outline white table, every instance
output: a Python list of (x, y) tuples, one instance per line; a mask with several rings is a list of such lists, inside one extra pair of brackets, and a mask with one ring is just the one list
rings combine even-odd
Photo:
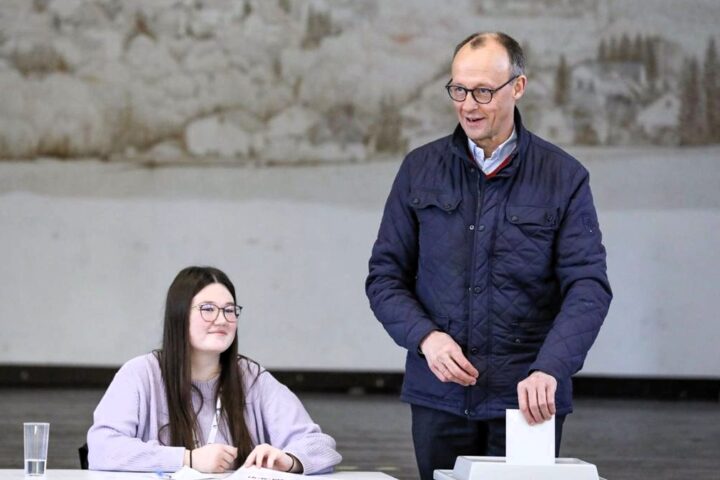
[[(159, 480), (158, 475), (150, 472), (110, 472), (83, 470), (55, 469), (47, 469), (45, 477), (25, 477), (23, 469), (0, 469), (0, 480), (25, 480), (29, 479), (46, 480), (134, 480), (149, 479)], [(371, 472), (350, 471), (346, 472), (338, 472), (330, 474), (308, 476), (307, 479), (344, 480), (398, 480), (386, 474), (379, 472)], [(225, 476), (218, 476), (219, 479)]]

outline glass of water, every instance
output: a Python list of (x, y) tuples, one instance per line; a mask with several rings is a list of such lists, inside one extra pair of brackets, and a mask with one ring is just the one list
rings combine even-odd
[(35, 422), (28, 422), (24, 424), (24, 467), (25, 475), (30, 476), (41, 476), (45, 475), (49, 437), (49, 423)]

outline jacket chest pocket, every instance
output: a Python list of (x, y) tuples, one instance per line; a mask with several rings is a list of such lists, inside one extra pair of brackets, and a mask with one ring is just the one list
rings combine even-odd
[(448, 192), (429, 190), (416, 190), (411, 191), (409, 198), (409, 204), (413, 209), (418, 222), (418, 237), (421, 256), (426, 260), (434, 259), (439, 260), (447, 260), (449, 256), (456, 255), (463, 241), (463, 221), (459, 206), (461, 201), (461, 194), (457, 192)]
[(450, 213), (456, 210), (461, 198), (460, 194), (456, 192), (446, 192), (435, 190), (414, 189), (410, 194), (409, 198), (411, 206), (418, 211), (436, 208), (446, 213)]
[(524, 206), (506, 205), (505, 217), (506, 221), (510, 226), (508, 227), (513, 236), (520, 236), (534, 243), (552, 243), (555, 237), (559, 222), (558, 217), (558, 207)]
[(409, 198), (410, 205), (414, 209), (420, 225), (440, 225), (445, 224), (455, 219), (462, 196), (458, 193), (427, 190), (418, 190), (411, 191)]

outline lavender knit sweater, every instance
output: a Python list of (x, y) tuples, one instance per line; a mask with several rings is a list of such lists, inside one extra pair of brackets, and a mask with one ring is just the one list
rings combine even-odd
[[(174, 472), (182, 467), (185, 447), (167, 446), (167, 428), (160, 430), (168, 421), (166, 396), (158, 361), (152, 353), (129, 360), (117, 373), (94, 413), (94, 422), (87, 435), (89, 451), (89, 467), (93, 470), (136, 471), (157, 471)], [(245, 420), (254, 445), (266, 443), (294, 455), (303, 465), (305, 474), (324, 473), (340, 462), (341, 456), (336, 452), (333, 438), (321, 432), (319, 426), (313, 422), (297, 397), (285, 386), (277, 381), (270, 373), (251, 362), (243, 359), (238, 361), (243, 373), (246, 400)], [(202, 393), (202, 407), (198, 414), (199, 437), (204, 446), (212, 421), (215, 408), (216, 379), (205, 382), (192, 382)], [(221, 423), (215, 442), (229, 444), (226, 424)], [(194, 393), (193, 404), (196, 411), (200, 406), (200, 397)]]

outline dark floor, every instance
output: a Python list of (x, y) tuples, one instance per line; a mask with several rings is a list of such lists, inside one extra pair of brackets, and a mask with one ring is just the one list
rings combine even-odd
[[(578, 399), (574, 412), (565, 423), (562, 456), (581, 458), (597, 465), (600, 475), (609, 480), (670, 479), (720, 480), (720, 403), (710, 402)], [(379, 470), (403, 480), (416, 479), (416, 473), (410, 435), (410, 410), (394, 396), (378, 395), (338, 395), (302, 394), (301, 398), (315, 420), (338, 441), (338, 449), (345, 457), (341, 469)], [(91, 422), (92, 410), (102, 394), (101, 390), (37, 389), (0, 389), (0, 468), (22, 468), (22, 421), (49, 421), (51, 425), (50, 443), (48, 468), (78, 468), (77, 447), (84, 442), (85, 433)]]

